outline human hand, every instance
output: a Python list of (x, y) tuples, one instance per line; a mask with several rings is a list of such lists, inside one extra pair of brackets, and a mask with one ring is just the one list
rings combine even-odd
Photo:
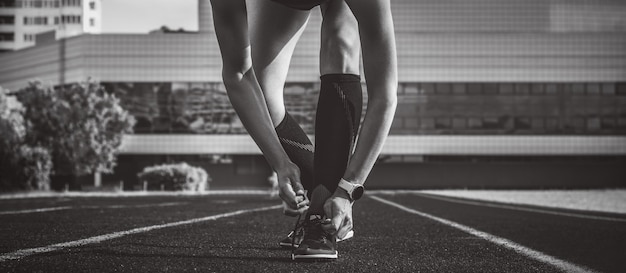
[(291, 164), (286, 167), (275, 171), (277, 172), (279, 187), (279, 195), (283, 202), (283, 214), (290, 216), (295, 216), (303, 214), (307, 209), (308, 211), (309, 201), (305, 195), (304, 189), (300, 181), (300, 171), (296, 164)]
[(326, 217), (332, 219), (329, 227), (326, 228), (332, 233), (339, 233), (337, 237), (344, 236), (352, 227), (352, 204), (347, 193), (341, 189), (338, 188), (332, 196), (328, 199), (326, 201), (324, 205), (324, 210)]

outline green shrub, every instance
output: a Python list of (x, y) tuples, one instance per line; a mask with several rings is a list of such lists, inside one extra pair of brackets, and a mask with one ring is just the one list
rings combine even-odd
[(195, 167), (191, 166), (186, 163), (182, 163), (178, 164), (168, 164), (146, 167), (142, 172), (138, 174), (139, 181), (143, 183), (147, 183), (147, 190), (158, 190), (162, 189), (170, 191), (203, 191), (208, 190), (210, 178), (205, 170), (199, 167)]
[(45, 87), (40, 82), (34, 82), (18, 93), (18, 99), (25, 107), (24, 117), (27, 122), (27, 133), (25, 139), (26, 144), (33, 147), (37, 146), (46, 148), (50, 151), (54, 167), (54, 173), (58, 175), (69, 175), (80, 176), (97, 172), (111, 173), (116, 163), (116, 154), (120, 146), (123, 135), (132, 133), (132, 128), (135, 121), (132, 115), (121, 107), (119, 99), (112, 94), (107, 93), (97, 82), (88, 81), (83, 83), (56, 89)]
[(40, 147), (31, 147), (24, 145), (20, 147), (17, 169), (20, 173), (20, 182), (24, 184), (24, 189), (29, 190), (50, 190), (50, 174), (52, 170), (52, 163), (50, 154), (47, 149)]

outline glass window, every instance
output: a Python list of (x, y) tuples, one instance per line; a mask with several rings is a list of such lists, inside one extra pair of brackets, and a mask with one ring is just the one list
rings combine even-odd
[(482, 128), (482, 119), (473, 117), (468, 119), (468, 127), (471, 129), (478, 129)]
[(499, 89), (499, 93), (503, 95), (508, 95), (513, 94), (513, 84), (505, 83), (501, 84), (500, 83)]
[(534, 83), (530, 86), (532, 96), (533, 95), (543, 95), (544, 93), (544, 84)]
[(498, 94), (498, 84), (494, 83), (484, 83), (486, 84), (482, 84), (482, 89), (484, 92), (484, 94), (490, 95), (494, 95)]
[(404, 119), (404, 124), (405, 128), (410, 129), (415, 129), (419, 128), (419, 119), (415, 117), (408, 117)]
[(407, 94), (418, 94), (419, 92), (418, 85), (416, 84), (408, 84), (404, 85), (404, 93)]
[(463, 118), (453, 118), (452, 121), (452, 128), (455, 129), (466, 129), (467, 127), (467, 119)]
[(515, 94), (520, 95), (528, 95), (530, 92), (530, 85), (528, 84), (515, 84)]
[(446, 95), (451, 93), (452, 89), (452, 88), (451, 84), (447, 83), (439, 83), (435, 84), (436, 93), (439, 94)]
[(514, 125), (515, 129), (520, 129), (524, 130), (527, 129), (531, 129), (531, 119), (527, 117), (516, 117), (514, 122), (516, 123)]
[(553, 83), (550, 83), (545, 85), (545, 93), (548, 95), (556, 95), (558, 92), (558, 85)]
[(622, 83), (617, 83), (616, 86), (616, 94), (619, 95), (626, 95), (626, 82)]
[(532, 122), (531, 125), (533, 129), (538, 129), (536, 130), (544, 129), (545, 127), (545, 120), (542, 118), (532, 118)]
[(482, 127), (485, 129), (502, 129), (503, 126), (500, 123), (500, 122), (499, 118), (495, 117), (483, 117), (482, 120)]
[(96, 3), (93, 1), (92, 0), (89, 4), (91, 10), (95, 10), (96, 8)]
[(471, 95), (475, 95), (482, 94), (483, 89), (483, 85), (479, 83), (469, 83), (471, 84), (467, 84), (467, 93)]
[(587, 129), (592, 131), (599, 130), (600, 128), (600, 118), (592, 117), (594, 118), (587, 118), (586, 121), (586, 127)]
[(600, 128), (603, 129), (616, 129), (617, 127), (617, 120), (614, 118), (601, 118), (600, 121)]
[(423, 129), (434, 129), (435, 127), (435, 119), (433, 118), (426, 117), (420, 119), (420, 127)]
[(588, 95), (598, 95), (600, 94), (600, 90), (601, 88), (600, 84), (594, 83), (590, 83), (588, 84), (587, 85), (587, 89), (586, 91)]
[(603, 95), (615, 95), (616, 91), (616, 85), (613, 83), (605, 83), (601, 85), (601, 91)]
[(466, 94), (466, 85), (462, 83), (456, 83), (452, 85), (452, 93), (455, 95), (461, 95)]
[(421, 90), (422, 90), (424, 94), (435, 94), (435, 84), (431, 83), (423, 83), (419, 86), (421, 86)]
[(572, 84), (572, 94), (577, 95), (584, 95), (585, 93), (585, 84), (579, 83), (574, 83), (576, 84)]
[(450, 129), (451, 127), (451, 119), (446, 117), (435, 118), (435, 129)]

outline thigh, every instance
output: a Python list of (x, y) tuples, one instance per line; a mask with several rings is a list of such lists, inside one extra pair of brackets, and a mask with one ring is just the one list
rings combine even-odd
[(320, 66), (321, 74), (345, 73), (352, 74), (359, 74), (360, 46), (360, 41), (358, 23), (352, 12), (344, 0), (331, 0), (321, 5), (321, 10), (323, 18), (322, 24), (321, 35)]
[(277, 3), (267, 0), (248, 0), (248, 5), (250, 24), (250, 34), (253, 65), (256, 76), (265, 96), (268, 108), (274, 122), (280, 121), (284, 115), (283, 89), (289, 69), (290, 62), (297, 42), (307, 23), (310, 12), (292, 9)]
[(228, 70), (245, 71), (251, 68), (250, 39), (249, 40), (246, 6), (245, 0), (211, 0), (211, 3), (215, 30), (223, 61), (224, 70)]

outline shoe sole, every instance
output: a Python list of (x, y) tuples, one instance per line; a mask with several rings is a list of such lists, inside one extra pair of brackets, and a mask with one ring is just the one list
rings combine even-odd
[(305, 259), (336, 259), (338, 258), (338, 254), (336, 250), (334, 254), (316, 254), (298, 255), (292, 254), (292, 260)]
[[(337, 242), (341, 242), (352, 238), (354, 237), (354, 232), (355, 231), (351, 230), (346, 234), (346, 236), (342, 238), (337, 238)], [(281, 242), (279, 244), (280, 247), (287, 248), (298, 248), (299, 246), (299, 244), (294, 244), (293, 247), (291, 243), (287, 243)]]

